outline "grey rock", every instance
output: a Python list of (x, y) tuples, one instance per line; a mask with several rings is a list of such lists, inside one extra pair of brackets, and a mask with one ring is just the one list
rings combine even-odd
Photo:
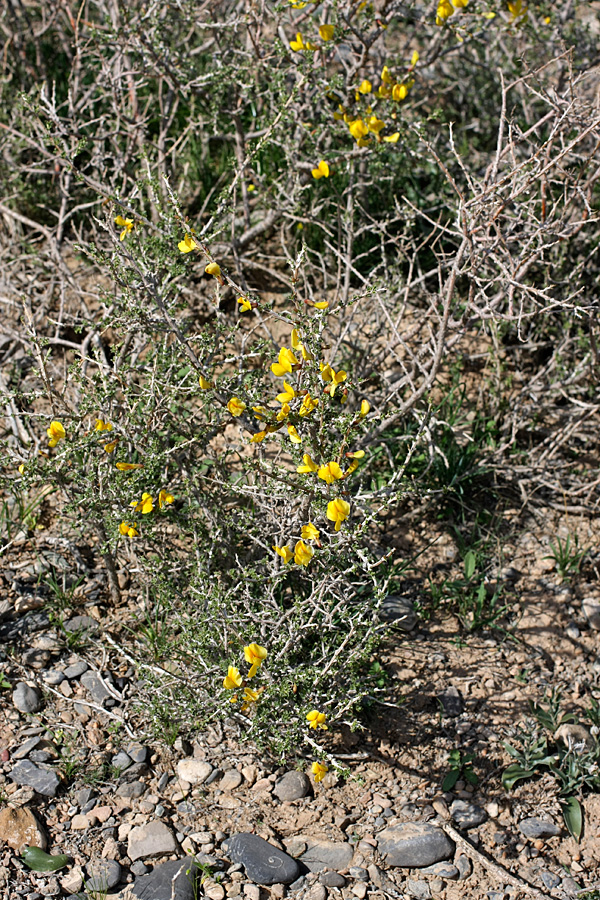
[(86, 867), (88, 878), (86, 885), (87, 891), (106, 891), (116, 886), (121, 881), (121, 867), (119, 863), (112, 859), (104, 859), (90, 863)]
[(583, 745), (583, 749), (593, 749), (594, 743), (588, 730), (583, 726), (577, 723), (563, 723), (556, 731), (554, 736), (557, 740), (561, 740), (565, 746)]
[(293, 836), (284, 840), (284, 844), (287, 852), (293, 857), (296, 858), (302, 855), (306, 851), (307, 847), (306, 841), (299, 837)]
[(49, 651), (44, 649), (30, 648), (23, 653), (22, 659), (22, 663), (24, 666), (39, 669), (43, 668), (50, 662), (51, 656)]
[(163, 772), (160, 777), (157, 785), (157, 789), (159, 793), (163, 791), (167, 785), (169, 781), (169, 775), (167, 772)]
[(131, 760), (135, 763), (145, 763), (147, 759), (148, 749), (140, 743), (135, 742), (127, 746), (126, 751)]
[(135, 827), (128, 834), (128, 854), (131, 860), (174, 853), (179, 849), (172, 831), (161, 821), (152, 821), (144, 825)]
[(148, 773), (148, 766), (144, 763), (133, 763), (125, 770), (120, 773), (119, 778), (121, 782), (133, 782)]
[(38, 793), (45, 796), (54, 797), (60, 784), (60, 780), (55, 770), (44, 767), (38, 767), (28, 760), (22, 760), (9, 772), (9, 777), (18, 784), (31, 787)]
[(481, 807), (469, 801), (457, 799), (450, 805), (450, 813), (452, 818), (460, 828), (466, 829), (470, 829), (478, 826), (488, 818), (487, 812)]
[(542, 881), (545, 887), (550, 890), (557, 887), (561, 884), (561, 877), (553, 873), (548, 870), (541, 870), (539, 874)]
[(23, 759), (29, 755), (37, 746), (41, 740), (41, 736), (35, 736), (30, 738), (17, 748), (11, 751), (12, 760), (18, 760)]
[(77, 615), (63, 623), (63, 627), (65, 631), (72, 633), (85, 633), (85, 635), (94, 634), (99, 630), (99, 623), (91, 617), (86, 615)]
[(16, 621), (10, 621), (0, 627), (0, 643), (14, 641), (34, 633), (48, 629), (50, 625), (49, 613), (43, 610), (39, 610), (27, 614)]
[(416, 900), (429, 900), (431, 897), (431, 893), (429, 885), (427, 882), (413, 879), (407, 879), (405, 887), (407, 892), (410, 897), (416, 898)]
[(447, 880), (451, 880), (458, 879), (459, 873), (459, 869), (450, 863), (446, 862), (438, 862), (421, 870), (423, 874), (431, 875), (437, 877)]
[(306, 797), (311, 793), (312, 788), (310, 780), (305, 773), (297, 771), (289, 771), (284, 774), (276, 783), (274, 790), (275, 795), (282, 801), (292, 801)]
[(491, 890), (486, 892), (486, 897), (487, 895), (488, 900), (505, 900), (506, 892), (500, 891)]
[(64, 671), (64, 676), (70, 680), (80, 678), (84, 673), (88, 671), (88, 664), (83, 660), (77, 660), (76, 662), (68, 666)]
[(146, 788), (145, 784), (137, 780), (131, 782), (122, 784), (117, 788), (116, 793), (119, 796), (126, 799), (136, 799), (142, 796)]
[(531, 817), (522, 820), (519, 824), (519, 829), (524, 836), (531, 839), (545, 838), (561, 835), (561, 828), (552, 821), (535, 817)]
[(452, 857), (455, 849), (454, 844), (441, 828), (425, 823), (406, 823), (386, 828), (378, 834), (378, 850), (385, 859), (388, 865), (409, 868), (421, 868)]
[(38, 712), (42, 706), (42, 700), (37, 690), (31, 687), (24, 682), (18, 682), (12, 695), (13, 706), (22, 713), (32, 714)]
[(144, 864), (142, 860), (136, 860), (130, 867), (131, 873), (137, 876), (145, 875), (150, 871), (149, 867)]
[(165, 813), (165, 808), (163, 804), (157, 804), (155, 808), (155, 815), (159, 817), (163, 816)]
[(327, 891), (324, 885), (319, 883), (315, 883), (308, 890), (305, 895), (306, 900), (326, 900), (327, 896)]
[(240, 833), (230, 837), (222, 846), (229, 859), (236, 863), (241, 863), (244, 867), (248, 878), (258, 884), (269, 885), (278, 883), (289, 884), (295, 881), (300, 874), (300, 869), (296, 861), (286, 853), (274, 847), (266, 841), (255, 835), (247, 833)]
[(351, 866), (348, 871), (350, 876), (354, 879), (358, 881), (365, 882), (369, 881), (370, 875), (369, 871), (363, 867), (359, 866)]
[(417, 615), (414, 609), (414, 605), (410, 599), (398, 595), (390, 594), (383, 600), (378, 614), (380, 621), (392, 623), (401, 630), (405, 632), (409, 632), (413, 630), (417, 622)]
[(243, 780), (243, 777), (241, 773), (235, 769), (227, 770), (219, 784), (219, 789), (226, 793), (230, 792), (240, 786)]
[(458, 717), (464, 712), (464, 699), (462, 693), (454, 686), (450, 686), (437, 696), (442, 706), (444, 715), (448, 717)]
[(291, 893), (295, 893), (303, 889), (306, 883), (306, 876), (301, 876), (289, 885), (289, 889)]
[(86, 787), (78, 791), (77, 796), (77, 804), (81, 807), (85, 806), (95, 796), (93, 788)]
[(205, 782), (213, 770), (213, 768), (211, 764), (202, 760), (191, 758), (181, 759), (177, 764), (177, 773), (180, 779), (191, 784), (200, 784)]
[(594, 630), (600, 630), (600, 602), (598, 598), (588, 597), (582, 600), (582, 610), (590, 626)]
[(570, 876), (567, 876), (561, 879), (561, 888), (569, 895), (576, 895), (580, 893), (582, 889), (580, 885)]
[(94, 671), (86, 671), (81, 677), (81, 683), (91, 695), (94, 702), (101, 705), (106, 699), (111, 698), (111, 695), (105, 686), (102, 681)]
[(46, 671), (40, 672), (42, 677), (46, 683), (52, 686), (57, 686), (62, 683), (65, 679), (64, 673), (55, 669), (51, 669)]
[(307, 842), (307, 851), (300, 857), (300, 861), (312, 872), (320, 872), (326, 868), (338, 871), (348, 868), (354, 855), (354, 849), (349, 843), (305, 838)]
[(328, 888), (343, 888), (346, 884), (346, 879), (338, 873), (333, 871), (327, 871), (320, 874), (319, 879), (321, 884)]
[(471, 875), (472, 871), (472, 864), (469, 858), (464, 855), (460, 855), (456, 860), (456, 866), (459, 873), (458, 878), (460, 881), (465, 880)]
[(209, 775), (204, 783), (208, 786), (223, 776), (223, 771), (219, 768), (215, 768)]
[(29, 758), (32, 762), (36, 763), (44, 763), (48, 762), (52, 760), (52, 754), (45, 750), (34, 750), (29, 754)]
[(368, 873), (371, 881), (374, 886), (382, 890), (385, 894), (393, 896), (396, 891), (397, 893), (397, 885), (388, 876), (383, 870), (373, 863), (368, 866)]
[(131, 890), (134, 897), (144, 900), (195, 900), (196, 895), (195, 884), (199, 869), (195, 867), (192, 859), (183, 859), (170, 861), (157, 866), (150, 874), (137, 877)]
[(123, 751), (119, 751), (111, 760), (111, 765), (116, 768), (122, 771), (128, 768), (132, 765), (132, 760), (128, 754)]

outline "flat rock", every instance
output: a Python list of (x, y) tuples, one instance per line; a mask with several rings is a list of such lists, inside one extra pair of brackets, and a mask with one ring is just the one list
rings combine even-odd
[(175, 837), (169, 828), (162, 821), (152, 821), (144, 825), (134, 827), (128, 834), (128, 855), (132, 861), (143, 858), (177, 852), (178, 847)]
[(454, 865), (448, 862), (438, 862), (421, 870), (423, 874), (431, 875), (437, 877), (447, 880), (452, 880), (457, 879), (460, 873), (458, 868)]
[(332, 871), (321, 872), (319, 876), (320, 883), (326, 887), (331, 888), (341, 888), (346, 886), (346, 879), (339, 873)]
[(34, 814), (27, 806), (15, 809), (9, 808), (0, 809), (0, 842), (4, 841), (12, 849), (19, 851), (24, 845), (38, 847), (45, 851), (47, 846), (47, 839), (44, 830)]
[(312, 790), (312, 786), (309, 778), (305, 773), (297, 771), (288, 771), (275, 783), (274, 794), (282, 801), (294, 801), (308, 796)]
[(454, 686), (450, 686), (437, 695), (442, 706), (443, 714), (448, 717), (458, 717), (464, 712), (464, 699), (462, 693)]
[(64, 671), (64, 677), (70, 680), (79, 678), (88, 670), (88, 664), (83, 660), (77, 660), (76, 662), (68, 666)]
[(466, 829), (477, 827), (488, 818), (488, 813), (480, 806), (467, 800), (457, 799), (450, 805), (450, 814), (459, 827)]
[(531, 839), (545, 838), (561, 835), (561, 828), (552, 821), (535, 817), (532, 817), (521, 820), (518, 827), (522, 834)]
[(156, 866), (150, 874), (137, 877), (133, 886), (127, 892), (126, 896), (138, 898), (142, 900), (195, 900), (197, 895), (195, 884), (199, 870), (190, 858), (180, 860), (173, 860)]
[(42, 738), (38, 735), (30, 738), (17, 748), (11, 751), (11, 756), (13, 760), (18, 760), (23, 759), (29, 755), (38, 745)]
[(563, 723), (556, 731), (554, 736), (557, 740), (561, 740), (565, 746), (574, 745), (583, 745), (583, 748), (590, 750), (593, 748), (594, 744), (589, 731), (583, 726), (577, 723)]
[(429, 900), (431, 897), (431, 891), (428, 882), (412, 879), (407, 879), (406, 884), (406, 890), (409, 896), (418, 900)]
[(88, 878), (86, 882), (86, 891), (105, 892), (116, 886), (120, 882), (122, 870), (120, 865), (116, 860), (110, 859), (104, 859), (91, 862), (86, 867)]
[(223, 843), (223, 849), (231, 861), (235, 863), (241, 863), (244, 867), (248, 878), (255, 883), (264, 885), (281, 884), (289, 884), (297, 879), (300, 874), (300, 868), (295, 860), (285, 852), (275, 847), (257, 835), (246, 833), (240, 833), (233, 836)]
[(426, 823), (405, 823), (400, 825), (392, 826), (380, 832), (377, 836), (379, 853), (385, 858), (388, 865), (407, 868), (422, 868), (453, 857), (455, 848), (454, 843), (450, 840), (442, 829)]
[(596, 598), (589, 597), (582, 600), (582, 610), (590, 626), (594, 630), (600, 630), (600, 601)]
[(45, 796), (55, 797), (60, 781), (59, 777), (54, 769), (43, 767), (38, 767), (28, 760), (21, 760), (9, 773), (9, 777), (19, 785), (25, 785), (33, 788), (36, 792)]
[(68, 632), (75, 633), (87, 632), (89, 634), (95, 634), (99, 629), (99, 623), (91, 617), (86, 615), (77, 615), (63, 623), (64, 630)]
[(88, 670), (82, 674), (80, 681), (82, 685), (86, 688), (92, 697), (93, 701), (99, 704), (103, 704), (103, 701), (111, 697), (111, 695), (96, 672)]
[(379, 610), (378, 614), (380, 621), (392, 623), (401, 630), (405, 632), (409, 632), (413, 630), (417, 622), (417, 615), (412, 602), (409, 598), (396, 595), (390, 593), (383, 601)]
[(117, 796), (128, 799), (136, 799), (142, 796), (146, 789), (146, 784), (135, 779), (134, 781), (120, 785), (116, 791)]
[(226, 771), (218, 785), (219, 789), (225, 792), (229, 792), (239, 787), (243, 781), (243, 777), (241, 773), (235, 769), (231, 769)]
[(192, 758), (181, 759), (177, 764), (177, 773), (180, 779), (191, 784), (203, 784), (213, 771), (213, 767), (210, 763)]
[(13, 706), (22, 713), (32, 714), (39, 711), (42, 706), (42, 700), (37, 690), (31, 687), (24, 682), (18, 682), (12, 695)]
[(318, 840), (310, 838), (304, 838), (307, 843), (307, 850), (299, 859), (310, 871), (315, 873), (320, 872), (327, 868), (336, 871), (347, 869), (350, 865), (354, 854), (354, 849), (349, 843), (324, 840)]

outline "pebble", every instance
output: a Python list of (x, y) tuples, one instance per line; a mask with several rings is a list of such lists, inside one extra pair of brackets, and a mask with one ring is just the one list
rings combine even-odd
[(267, 778), (263, 778), (255, 782), (251, 789), (257, 793), (264, 792), (269, 792), (273, 790), (273, 783)]
[(105, 860), (91, 862), (86, 867), (88, 878), (85, 889), (89, 892), (95, 891), (100, 892), (105, 892), (116, 886), (120, 882), (122, 870), (120, 865), (115, 859), (103, 859)]
[(192, 785), (204, 783), (214, 769), (210, 763), (192, 758), (181, 759), (177, 764), (177, 773), (180, 779)]
[(390, 593), (383, 601), (377, 615), (382, 622), (392, 623), (403, 632), (410, 632), (415, 628), (417, 621), (417, 615), (415, 611), (413, 602), (409, 598), (396, 595)]
[(351, 866), (348, 870), (348, 875), (352, 878), (356, 879), (356, 881), (368, 881), (370, 876), (368, 870), (363, 868), (362, 866)]
[(24, 845), (33, 846), (45, 850), (47, 846), (47, 839), (43, 828), (32, 811), (27, 807), (14, 808), (6, 807), (0, 811), (0, 843), (5, 842), (14, 850), (19, 851)]
[(416, 900), (429, 900), (431, 896), (430, 886), (427, 882), (413, 879), (407, 879), (405, 887), (407, 892), (410, 897), (416, 898)]
[(21, 760), (9, 773), (9, 777), (19, 785), (25, 785), (33, 788), (36, 792), (45, 796), (54, 797), (60, 784), (60, 780), (55, 770), (48, 768), (40, 768), (32, 763), (28, 760)]
[(406, 823), (389, 827), (378, 834), (378, 847), (380, 854), (384, 856), (388, 865), (407, 868), (421, 868), (443, 860), (449, 859), (454, 853), (454, 846), (443, 830), (430, 824), (414, 823)]
[(71, 829), (77, 831), (83, 831), (87, 830), (90, 826), (90, 819), (85, 815), (79, 814), (74, 816), (71, 820)]
[(241, 771), (244, 778), (248, 785), (252, 786), (256, 782), (258, 773), (256, 765), (249, 765), (243, 767)]
[(311, 886), (305, 895), (306, 900), (326, 900), (327, 896), (327, 892), (326, 887), (319, 883), (315, 883), (315, 884)]
[(46, 683), (53, 686), (57, 686), (61, 684), (64, 680), (64, 676), (63, 672), (54, 669), (50, 669), (41, 673), (42, 677)]
[(521, 820), (518, 827), (522, 834), (531, 839), (544, 838), (560, 835), (561, 831), (560, 827), (556, 825), (553, 821), (535, 817), (532, 817)]
[(227, 770), (219, 784), (219, 789), (227, 793), (237, 788), (242, 784), (243, 778), (242, 774), (238, 771), (234, 769)]
[(331, 888), (343, 888), (346, 884), (346, 879), (339, 873), (332, 871), (321, 872), (319, 879), (320, 883), (326, 887)]
[(149, 867), (144, 864), (142, 860), (137, 860), (130, 865), (130, 870), (133, 875), (140, 876), (145, 874), (149, 872)]
[(597, 598), (587, 597), (582, 600), (582, 610), (590, 626), (594, 630), (600, 630), (600, 603)]
[(454, 865), (448, 862), (438, 862), (421, 870), (423, 874), (431, 875), (437, 877), (447, 880), (453, 880), (458, 878), (459, 874), (458, 868)]
[(121, 772), (127, 769), (131, 766), (133, 761), (129, 755), (124, 751), (119, 751), (111, 760), (111, 764), (114, 768), (118, 768)]
[(42, 701), (38, 691), (24, 682), (18, 682), (12, 695), (12, 702), (16, 709), (23, 713), (30, 714), (38, 712), (42, 706)]
[[(81, 866), (74, 866), (69, 872), (60, 879), (60, 884), (64, 892), (70, 895), (73, 894), (77, 894), (83, 886), (84, 878)], [(30, 900), (31, 895), (30, 894), (28, 900)]]
[(259, 836), (247, 833), (240, 833), (229, 838), (223, 845), (223, 849), (232, 861), (243, 865), (249, 879), (256, 883), (267, 885), (278, 883), (288, 884), (294, 882), (300, 873), (298, 864), (292, 857), (270, 844)]
[(224, 887), (220, 884), (215, 882), (211, 884), (204, 882), (203, 886), (204, 894), (211, 900), (224, 900), (225, 895), (225, 891)]
[(88, 664), (83, 660), (77, 660), (76, 662), (68, 666), (64, 671), (64, 677), (70, 680), (80, 678), (84, 673), (88, 671)]
[(128, 835), (128, 856), (133, 862), (137, 859), (177, 852), (178, 846), (174, 836), (170, 829), (162, 821), (152, 821), (146, 824), (132, 828)]
[(305, 840), (295, 836), (284, 840), (284, 844), (287, 852), (293, 857), (296, 858), (302, 855), (307, 850), (307, 845)]
[(260, 900), (260, 889), (257, 885), (251, 884), (245, 884), (243, 890), (244, 896), (248, 898), (248, 900)]
[(368, 885), (362, 882), (359, 882), (352, 886), (351, 890), (352, 894), (362, 900), (366, 897), (368, 890)]
[(39, 736), (35, 736), (27, 740), (16, 749), (11, 751), (12, 760), (19, 760), (28, 756), (30, 752), (36, 748), (40, 742), (41, 738)]
[(553, 873), (547, 870), (541, 870), (539, 873), (541, 879), (545, 887), (550, 890), (557, 887), (561, 884), (561, 878)]
[(145, 763), (147, 759), (148, 749), (141, 744), (136, 742), (131, 744), (126, 748), (126, 752), (130, 759), (135, 763)]
[(561, 879), (561, 887), (567, 894), (572, 895), (576, 895), (581, 893), (581, 887), (571, 876), (567, 876)]
[(460, 855), (456, 860), (456, 866), (459, 872), (458, 879), (462, 881), (467, 879), (471, 875), (472, 871), (472, 864), (469, 858), (464, 855)]
[(64, 630), (68, 632), (75, 633), (81, 632), (83, 637), (86, 637), (90, 634), (95, 634), (99, 629), (99, 623), (91, 617), (86, 615), (77, 615), (63, 623)]
[(117, 796), (129, 799), (135, 799), (141, 797), (146, 788), (145, 784), (139, 781), (131, 781), (133, 782), (126, 783), (119, 786), (116, 791)]
[(43, 669), (50, 661), (51, 657), (50, 652), (46, 649), (31, 648), (24, 652), (22, 658), (22, 664), (27, 667), (38, 669)]
[(274, 792), (280, 801), (294, 801), (308, 796), (311, 792), (312, 788), (310, 780), (305, 773), (297, 771), (288, 771), (275, 784)]
[(317, 873), (326, 868), (336, 871), (348, 869), (354, 855), (354, 849), (349, 843), (315, 839), (311, 838), (305, 838), (307, 845), (307, 849), (298, 860), (312, 872)]
[(488, 819), (488, 813), (481, 807), (475, 804), (465, 800), (457, 799), (450, 805), (450, 813), (452, 818), (460, 828), (469, 829), (476, 827)]
[(142, 900), (185, 900), (195, 900), (197, 895), (196, 888), (196, 880), (199, 870), (192, 863), (190, 859), (174, 860), (156, 866), (150, 874), (137, 877), (131, 890), (133, 896)]
[(442, 706), (443, 712), (445, 716), (455, 718), (461, 715), (464, 710), (464, 699), (460, 690), (454, 686), (450, 686), (438, 695), (438, 699)]
[(104, 701), (111, 698), (111, 695), (96, 672), (92, 671), (85, 671), (81, 677), (81, 683), (89, 693), (95, 703), (102, 705)]

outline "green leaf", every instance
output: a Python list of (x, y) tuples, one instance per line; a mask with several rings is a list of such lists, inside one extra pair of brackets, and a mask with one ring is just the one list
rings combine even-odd
[(441, 788), (443, 792), (452, 790), (456, 784), (459, 778), (460, 770), (456, 769), (453, 769), (447, 773), (443, 780)]
[(465, 577), (470, 580), (475, 572), (476, 564), (476, 556), (473, 551), (469, 550), (465, 556), (464, 561), (464, 565)]
[(535, 774), (535, 769), (525, 769), (518, 765), (513, 764), (505, 770), (502, 776), (502, 782), (504, 789), (508, 791), (512, 789), (517, 782), (524, 779), (533, 777)]
[(478, 777), (472, 769), (466, 768), (463, 772), (464, 777), (467, 782), (475, 786), (478, 782)]
[(583, 828), (583, 811), (581, 805), (576, 797), (569, 797), (561, 802), (561, 807), (564, 821), (569, 832), (579, 843)]
[(69, 858), (66, 854), (50, 855), (37, 847), (25, 846), (21, 852), (21, 857), (27, 866), (34, 871), (43, 872), (51, 872), (56, 871), (64, 867), (69, 862)]

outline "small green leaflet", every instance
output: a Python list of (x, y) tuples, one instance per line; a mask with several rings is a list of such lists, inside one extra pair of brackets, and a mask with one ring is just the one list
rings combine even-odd
[(34, 871), (43, 872), (51, 872), (56, 871), (64, 867), (69, 862), (69, 858), (66, 854), (52, 855), (48, 854), (39, 848), (35, 847), (25, 846), (21, 852), (21, 857), (27, 866)]
[(561, 801), (561, 807), (564, 820), (569, 833), (579, 842), (582, 833), (583, 825), (583, 812), (580, 804), (576, 797), (570, 797)]

